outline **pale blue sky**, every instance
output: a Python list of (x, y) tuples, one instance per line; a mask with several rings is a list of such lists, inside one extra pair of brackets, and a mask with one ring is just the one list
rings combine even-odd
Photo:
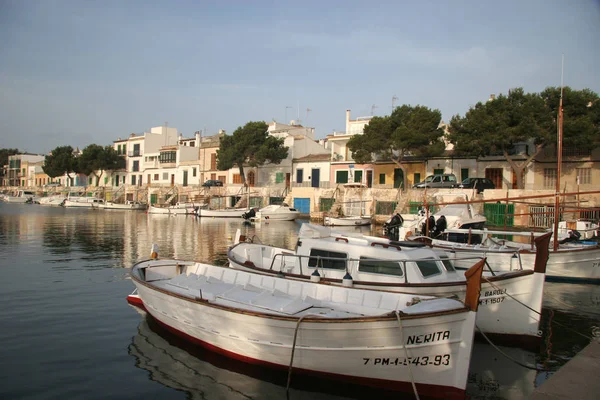
[(197, 130), (207, 130), (210, 135), (223, 128), (229, 133), (250, 120), (280, 121), (289, 120), (300, 114), (301, 122), (316, 128), (317, 138), (345, 128), (345, 109), (351, 109), (353, 117), (370, 115), (373, 104), (375, 115), (390, 114), (393, 95), (399, 98), (395, 104), (421, 104), (441, 110), (445, 121), (495, 93), (522, 86), (529, 92), (560, 85), (561, 54), (565, 54), (565, 84), (577, 89), (588, 88), (600, 93), (600, 0), (414, 1), (218, 1), (66, 1), (0, 0), (0, 148), (14, 147), (31, 152), (46, 152), (59, 145), (85, 146), (92, 143), (106, 145), (121, 137), (167, 123), (189, 137)]

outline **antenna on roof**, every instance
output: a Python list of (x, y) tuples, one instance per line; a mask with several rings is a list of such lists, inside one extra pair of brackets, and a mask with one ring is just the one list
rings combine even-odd
[(375, 115), (374, 114), (374, 109), (377, 108), (378, 108), (374, 103), (371, 108), (371, 116)]
[(396, 95), (393, 95), (392, 100), (392, 114), (395, 108), (395, 101), (399, 99), (398, 98)]

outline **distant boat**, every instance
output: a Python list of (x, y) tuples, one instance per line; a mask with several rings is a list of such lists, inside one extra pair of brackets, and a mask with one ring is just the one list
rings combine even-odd
[(371, 224), (371, 216), (354, 216), (336, 217), (332, 217), (328, 216), (324, 218), (324, 226), (363, 226)]
[(199, 208), (196, 214), (200, 217), (225, 218), (238, 218), (242, 217), (242, 215), (250, 210), (249, 208), (233, 208), (217, 209)]
[(9, 203), (34, 203), (38, 201), (38, 197), (36, 195), (34, 191), (22, 190), (18, 190), (15, 195), (4, 195), (3, 200)]
[(242, 215), (243, 218), (254, 222), (267, 221), (292, 221), (296, 219), (300, 214), (300, 212), (285, 203), (281, 205), (269, 205), (256, 211), (256, 209), (252, 209)]
[(188, 203), (177, 203), (174, 205), (167, 206), (163, 206), (149, 205), (147, 213), (150, 214), (166, 214), (170, 215), (189, 214), (195, 214), (200, 204)]
[(63, 195), (53, 195), (51, 196), (42, 197), (38, 200), (40, 205), (53, 206), (62, 206), (67, 197)]
[(147, 210), (147, 204), (134, 201), (127, 201), (124, 203), (105, 202), (104, 204), (100, 204), (99, 207), (100, 209), (121, 210)]

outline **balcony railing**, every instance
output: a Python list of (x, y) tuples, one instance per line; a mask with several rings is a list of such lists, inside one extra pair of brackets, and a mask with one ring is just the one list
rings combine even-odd
[(128, 151), (127, 155), (130, 157), (139, 157), (143, 155), (141, 151), (137, 150), (133, 150), (135, 151)]

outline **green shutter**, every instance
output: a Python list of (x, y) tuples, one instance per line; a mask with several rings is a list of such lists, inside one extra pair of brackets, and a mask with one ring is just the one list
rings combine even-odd
[(277, 172), (276, 175), (276, 183), (282, 183), (284, 180), (284, 173), (282, 172)]
[(362, 182), (362, 178), (363, 172), (362, 170), (360, 171), (355, 171), (354, 174), (354, 181), (355, 183), (359, 183)]
[(337, 171), (336, 174), (336, 183), (348, 183), (348, 171), (346, 170), (344, 171)]
[(382, 174), (379, 174), (379, 184), (385, 184), (386, 180), (386, 175), (384, 173), (380, 173)]

